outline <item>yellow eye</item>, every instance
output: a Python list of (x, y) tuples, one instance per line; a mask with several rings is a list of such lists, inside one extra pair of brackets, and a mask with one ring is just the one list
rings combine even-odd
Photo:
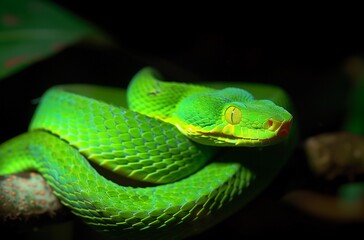
[(229, 106), (225, 112), (225, 117), (227, 122), (233, 125), (239, 124), (241, 120), (242, 116), (241, 110), (239, 108), (232, 106)]

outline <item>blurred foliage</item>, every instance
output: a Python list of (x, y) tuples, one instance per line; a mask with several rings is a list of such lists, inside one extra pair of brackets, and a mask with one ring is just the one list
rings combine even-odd
[(85, 20), (65, 9), (50, 1), (42, 0), (0, 0), (0, 80), (23, 69), (38, 61), (42, 60), (55, 54), (69, 46), (78, 42), (88, 40), (94, 43), (109, 43), (110, 39), (100, 30)]

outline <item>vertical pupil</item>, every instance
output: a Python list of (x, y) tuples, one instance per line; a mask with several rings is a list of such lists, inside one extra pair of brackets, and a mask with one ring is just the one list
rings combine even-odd
[(241, 120), (242, 116), (241, 110), (239, 108), (232, 106), (231, 106), (227, 108), (225, 114), (225, 118), (227, 122), (233, 125), (239, 124)]
[(234, 121), (234, 112), (236, 108), (234, 106), (231, 112), (231, 122), (232, 124), (236, 124)]

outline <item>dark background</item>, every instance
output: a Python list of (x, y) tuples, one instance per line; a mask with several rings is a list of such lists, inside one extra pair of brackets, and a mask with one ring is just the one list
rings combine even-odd
[[(181, 81), (245, 81), (275, 84), (286, 90), (294, 102), (297, 112), (295, 118), (300, 124), (301, 131), (300, 140), (301, 145), (307, 137), (324, 132), (336, 131), (340, 129), (345, 118), (348, 94), (351, 88), (353, 79), (348, 68), (351, 59), (362, 56), (363, 48), (346, 45), (333, 47), (328, 44), (309, 46), (298, 44), (292, 46), (254, 47), (244, 41), (246, 37), (235, 32), (199, 31), (187, 32), (174, 28), (162, 30), (146, 22), (144, 28), (134, 32), (125, 30), (124, 26), (132, 24), (133, 18), (126, 22), (118, 16), (124, 12), (109, 0), (104, 4), (88, 2), (88, 8), (75, 4), (75, 1), (60, 1), (56, 2), (101, 28), (114, 38), (119, 47), (106, 48), (81, 43), (69, 48), (46, 60), (38, 63), (0, 82), (0, 89), (4, 90), (0, 97), (2, 126), (0, 138), (1, 142), (25, 131), (33, 113), (36, 101), (47, 88), (58, 83), (77, 82), (86, 82), (121, 87), (125, 87), (135, 72), (145, 65), (154, 66), (169, 78)], [(221, 238), (228, 232), (239, 237), (248, 236), (289, 236), (293, 237), (305, 235), (332, 236), (358, 232), (361, 226), (356, 223), (340, 223), (320, 220), (282, 204), (279, 200), (285, 193), (293, 189), (310, 188), (316, 189), (324, 184), (313, 177), (306, 165), (305, 156), (300, 146), (278, 179), (258, 198), (237, 214), (195, 239), (208, 239), (213, 236)], [(329, 185), (324, 188), (335, 188), (337, 185)], [(13, 89), (17, 89), (17, 97), (14, 97)]]

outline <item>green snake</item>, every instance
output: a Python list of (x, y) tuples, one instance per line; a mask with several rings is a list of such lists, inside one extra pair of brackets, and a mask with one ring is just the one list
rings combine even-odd
[[(255, 196), (260, 191), (253, 186), (257, 180), (265, 178), (255, 172), (228, 154), (218, 157), (219, 150), (240, 147), (258, 150), (247, 154), (253, 156), (252, 162), (271, 157), (269, 165), (273, 166), (275, 157), (280, 160), (287, 158), (289, 150), (293, 145), (287, 137), (291, 135), (292, 114), (285, 109), (291, 110), (289, 97), (280, 89), (273, 86), (247, 85), (246, 91), (227, 83), (199, 85), (187, 83), (164, 81), (158, 71), (146, 66), (135, 75), (125, 90), (102, 86), (76, 84), (58, 85), (47, 90), (42, 97), (33, 117), (28, 131), (7, 141), (0, 146), (0, 175), (36, 170), (44, 177), (62, 203), (87, 224), (100, 232), (117, 237), (181, 239), (208, 228), (230, 215)], [(98, 173), (96, 165), (118, 175), (122, 179), (133, 179), (129, 186), (122, 186)], [(266, 172), (276, 172), (273, 167)], [(271, 179), (267, 173), (267, 183)]]

